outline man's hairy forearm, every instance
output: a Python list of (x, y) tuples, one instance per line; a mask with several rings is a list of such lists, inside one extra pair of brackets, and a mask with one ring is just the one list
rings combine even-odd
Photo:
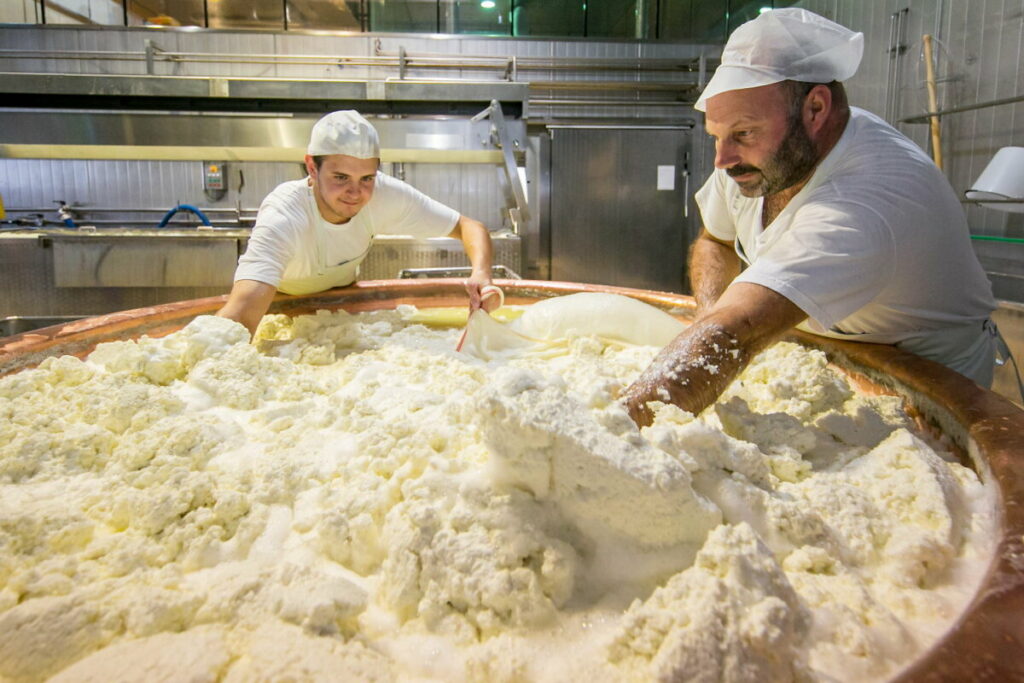
[(696, 415), (713, 402), (754, 356), (806, 317), (805, 313), (786, 298), (764, 287), (750, 283), (736, 283), (725, 292), (711, 309), (699, 315), (695, 321), (664, 348), (639, 378), (624, 392), (623, 399), (630, 415), (639, 426), (649, 425), (654, 417), (646, 404), (650, 400), (674, 404)]
[(702, 234), (691, 246), (689, 257), (690, 282), (697, 308), (698, 314), (707, 310), (718, 300), (727, 287), (740, 272), (739, 260), (731, 246), (717, 241)]
[(478, 221), (461, 216), (458, 224), (452, 234), (461, 240), (468, 259), (473, 270), (490, 277), (492, 262), (492, 245), (489, 232), (483, 224)]
[(694, 414), (698, 414), (714, 401), (748, 363), (751, 354), (735, 336), (714, 320), (697, 321), (664, 348), (645, 371), (627, 390), (623, 398), (632, 417), (641, 427), (651, 423), (653, 416), (646, 404), (650, 400), (674, 404)]

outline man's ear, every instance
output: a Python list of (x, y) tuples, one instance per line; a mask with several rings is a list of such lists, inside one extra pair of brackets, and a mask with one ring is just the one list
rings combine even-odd
[(315, 179), (316, 175), (318, 169), (317, 169), (312, 155), (307, 154), (304, 158), (304, 161), (307, 173), (309, 176)]
[(810, 134), (814, 134), (821, 130), (831, 114), (833, 106), (832, 92), (826, 84), (819, 84), (814, 86), (805, 98), (802, 112), (805, 125)]

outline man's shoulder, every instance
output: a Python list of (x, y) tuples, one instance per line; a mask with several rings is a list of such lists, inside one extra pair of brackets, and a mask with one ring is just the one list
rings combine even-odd
[(880, 116), (866, 109), (855, 106), (850, 106), (850, 120), (856, 123), (873, 125), (890, 126)]
[(941, 176), (931, 159), (918, 145), (876, 115), (864, 110), (851, 107), (851, 117), (846, 131), (835, 149), (824, 160), (816, 173), (813, 194), (818, 197), (831, 195), (834, 191), (848, 197), (863, 195), (866, 202), (874, 193), (900, 195), (925, 192), (929, 194), (946, 192)]
[(374, 195), (389, 199), (412, 195), (419, 192), (407, 183), (399, 179), (379, 171), (376, 177)]
[(284, 182), (276, 186), (264, 199), (264, 203), (271, 202), (293, 202), (305, 197), (308, 186), (308, 181), (306, 177), (298, 179)]
[(846, 149), (847, 155), (862, 158), (878, 171), (879, 161), (883, 158), (890, 161), (902, 158), (915, 163), (930, 162), (929, 158), (920, 147), (900, 131), (872, 112), (851, 106), (850, 124), (853, 128), (851, 139)]
[(375, 221), (396, 221), (418, 211), (420, 207), (430, 203), (431, 199), (424, 193), (406, 182), (388, 175), (382, 172), (378, 172), (373, 195), (367, 207), (368, 211), (373, 214)]
[(305, 177), (297, 180), (287, 181), (278, 185), (265, 197), (260, 206), (257, 224), (280, 226), (297, 222), (302, 223), (307, 221), (309, 214), (308, 182)]

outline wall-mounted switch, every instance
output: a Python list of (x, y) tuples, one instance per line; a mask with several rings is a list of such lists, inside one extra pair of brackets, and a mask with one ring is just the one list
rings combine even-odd
[(227, 190), (226, 179), (226, 171), (227, 164), (220, 162), (204, 162), (203, 175), (203, 189), (207, 197), (214, 201), (221, 199), (225, 194)]

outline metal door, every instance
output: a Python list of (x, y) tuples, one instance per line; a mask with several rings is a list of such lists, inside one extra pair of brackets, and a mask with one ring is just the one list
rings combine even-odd
[(552, 280), (594, 283), (676, 292), (687, 292), (686, 251), (692, 232), (686, 210), (687, 195), (692, 191), (687, 182), (691, 134), (688, 128), (608, 128), (567, 127), (551, 129), (550, 232)]

